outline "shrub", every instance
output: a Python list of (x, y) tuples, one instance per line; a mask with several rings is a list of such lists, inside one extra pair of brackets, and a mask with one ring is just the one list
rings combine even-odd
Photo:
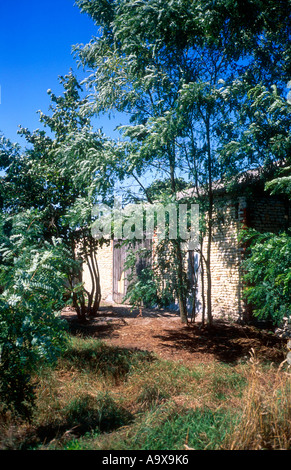
[(248, 301), (254, 307), (254, 315), (263, 320), (271, 320), (275, 325), (279, 325), (282, 321), (284, 317), (290, 317), (291, 285), (291, 271), (290, 267), (291, 251), (291, 237), (289, 233), (284, 233), (277, 235), (271, 233), (261, 234), (250, 230), (244, 237), (245, 241), (250, 243), (250, 255), (244, 262), (243, 267), (246, 272), (244, 277), (246, 282), (245, 295)]
[(55, 240), (50, 244), (42, 238), (42, 228), (37, 221), (37, 214), (29, 211), (9, 219), (11, 227), (7, 228), (7, 217), (0, 226), (0, 238), (1, 244), (0, 251), (2, 262), (0, 266), (0, 284), (4, 288), (0, 298), (0, 384), (1, 400), (7, 407), (25, 415), (29, 415), (34, 398), (33, 386), (31, 380), (31, 376), (42, 362), (53, 364), (61, 352), (65, 343), (64, 324), (57, 313), (61, 307), (65, 278), (62, 268), (68, 257), (59, 241)]

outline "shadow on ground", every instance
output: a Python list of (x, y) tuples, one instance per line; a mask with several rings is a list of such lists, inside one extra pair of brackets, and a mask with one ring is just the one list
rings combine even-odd
[(279, 363), (285, 359), (284, 354), (284, 345), (281, 339), (269, 332), (260, 330), (253, 327), (243, 326), (233, 323), (229, 324), (223, 321), (216, 321), (211, 329), (205, 328), (201, 329), (198, 324), (174, 330), (169, 330), (165, 329), (162, 334), (154, 335), (163, 345), (164, 348), (174, 348), (178, 350), (186, 351), (191, 354), (211, 354), (218, 360), (224, 362), (231, 363), (250, 358), (250, 351), (253, 350), (259, 359)]
[(253, 349), (259, 360), (277, 363), (281, 363), (286, 357), (286, 346), (284, 341), (276, 336), (270, 331), (223, 320), (215, 320), (213, 328), (201, 327), (201, 323), (198, 321), (187, 326), (180, 323), (177, 312), (154, 309), (144, 309), (141, 316), (139, 310), (131, 310), (129, 306), (110, 305), (100, 307), (100, 314), (84, 324), (79, 323), (73, 311), (67, 311), (64, 316), (68, 321), (72, 334), (80, 334), (85, 337), (94, 337), (120, 348), (134, 348), (154, 352), (166, 359), (194, 361), (211, 361), (216, 360), (231, 363), (235, 363), (241, 360), (248, 360)]

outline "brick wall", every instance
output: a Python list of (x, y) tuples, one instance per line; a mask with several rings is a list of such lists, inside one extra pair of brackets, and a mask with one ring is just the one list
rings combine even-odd
[[(216, 224), (214, 224), (211, 248), (211, 270), (212, 292), (212, 301), (213, 315), (228, 318), (239, 319), (243, 314), (244, 304), (242, 298), (242, 283), (240, 267), (242, 254), (243, 249), (238, 240), (239, 232), (245, 220), (245, 216), (246, 202), (244, 198), (240, 198), (235, 201), (220, 199), (218, 208), (216, 208), (215, 213)], [(203, 242), (203, 255), (207, 258), (207, 248), (208, 238), (206, 235)], [(207, 285), (206, 266), (204, 272), (205, 297), (206, 297)], [(201, 288), (202, 282), (200, 281), (199, 289), (200, 303), (202, 294)]]
[[(281, 197), (267, 197), (263, 192), (263, 195), (257, 194), (251, 197), (239, 196), (232, 199), (223, 195), (216, 197), (215, 223), (213, 230), (211, 258), (212, 292), (212, 304), (214, 316), (221, 316), (226, 318), (239, 319), (245, 318), (247, 307), (242, 295), (243, 287), (241, 263), (245, 250), (244, 246), (239, 243), (239, 232), (243, 226), (248, 226), (262, 232), (269, 231), (276, 232), (285, 228), (289, 224), (291, 213), (291, 207)], [(113, 242), (98, 250), (97, 257), (100, 274), (102, 299), (112, 300), (113, 288)], [(85, 265), (83, 278), (87, 287), (90, 287), (90, 280), (88, 274), (88, 269)], [(198, 289), (198, 300), (202, 305), (202, 294), (201, 289), (202, 283), (200, 278)], [(206, 257), (207, 240), (207, 235), (203, 243), (203, 253)], [(204, 269), (205, 298), (206, 298), (207, 286), (206, 270)], [(157, 259), (153, 255), (154, 262)]]
[(288, 202), (278, 196), (267, 197), (259, 196), (254, 196), (248, 200), (249, 226), (252, 227), (261, 232), (277, 232), (287, 228), (289, 221), (289, 208), (287, 203)]
[[(248, 308), (243, 297), (243, 284), (241, 264), (245, 251), (244, 245), (240, 243), (238, 238), (240, 230), (244, 226), (250, 227), (262, 232), (276, 232), (286, 229), (290, 220), (290, 205), (281, 197), (261, 195), (256, 195), (249, 197), (239, 197), (232, 200), (222, 197), (217, 199), (218, 207), (216, 214), (218, 222), (214, 224), (213, 233), (211, 255), (212, 297), (213, 315), (236, 319), (246, 319), (249, 313)], [(204, 238), (203, 255), (206, 256), (207, 242), (207, 237)], [(207, 291), (207, 281), (206, 274), (204, 274), (205, 296)]]

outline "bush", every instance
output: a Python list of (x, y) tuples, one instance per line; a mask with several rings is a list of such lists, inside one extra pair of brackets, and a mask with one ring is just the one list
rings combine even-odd
[(291, 288), (291, 271), (290, 267), (291, 251), (291, 237), (289, 233), (284, 233), (277, 235), (271, 233), (261, 234), (254, 231), (249, 231), (244, 237), (245, 241), (250, 243), (250, 252), (249, 257), (243, 262), (243, 267), (246, 272), (244, 278), (246, 283), (245, 294), (248, 301), (254, 307), (254, 315), (261, 320), (270, 320), (276, 325), (280, 325), (284, 317), (290, 317)]
[(34, 400), (34, 389), (31, 381), (31, 377), (42, 362), (46, 362), (52, 364), (60, 353), (65, 342), (65, 339), (63, 334), (64, 326), (60, 319), (53, 315), (46, 312), (30, 310), (28, 306), (26, 309), (21, 300), (18, 300), (13, 306), (9, 301), (2, 298), (0, 300), (0, 350), (1, 354), (0, 363), (0, 386), (1, 400), (9, 409), (13, 409), (19, 413), (28, 416)]
[(65, 277), (61, 269), (67, 256), (61, 244), (56, 240), (51, 244), (42, 239), (42, 229), (37, 220), (37, 213), (32, 213), (28, 211), (9, 220), (11, 226), (7, 228), (7, 217), (0, 226), (0, 238), (1, 242), (0, 253), (2, 261), (0, 265), (0, 284), (4, 288), (0, 298), (0, 389), (2, 402), (7, 407), (28, 416), (34, 400), (33, 386), (31, 382), (31, 376), (42, 363), (52, 364), (60, 354), (65, 343), (64, 324), (57, 313), (61, 308)]

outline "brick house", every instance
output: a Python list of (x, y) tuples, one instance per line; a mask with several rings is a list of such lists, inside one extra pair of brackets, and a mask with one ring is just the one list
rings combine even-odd
[[(216, 185), (214, 201), (216, 217), (213, 232), (211, 256), (212, 292), (212, 307), (214, 316), (229, 318), (236, 320), (248, 320), (251, 313), (242, 296), (243, 286), (241, 263), (246, 249), (239, 241), (239, 234), (242, 227), (250, 227), (262, 232), (278, 232), (290, 227), (291, 206), (289, 200), (284, 196), (272, 196), (264, 191), (264, 183), (258, 172), (249, 172), (241, 179), (234, 192), (227, 192), (222, 184)], [(125, 251), (117, 247), (116, 241), (111, 240), (108, 245), (104, 246), (97, 254), (101, 283), (102, 299), (121, 303), (127, 290), (126, 274), (124, 271)], [(189, 276), (192, 281), (192, 290), (195, 297), (195, 309), (198, 314), (202, 307), (203, 286), (206, 294), (207, 282), (205, 274), (201, 268), (201, 256), (198, 252), (188, 251), (188, 268)], [(188, 190), (181, 195), (182, 198), (194, 196), (194, 190)], [(206, 254), (207, 236), (203, 243), (202, 253)], [(86, 266), (84, 266), (84, 282), (87, 283)]]

